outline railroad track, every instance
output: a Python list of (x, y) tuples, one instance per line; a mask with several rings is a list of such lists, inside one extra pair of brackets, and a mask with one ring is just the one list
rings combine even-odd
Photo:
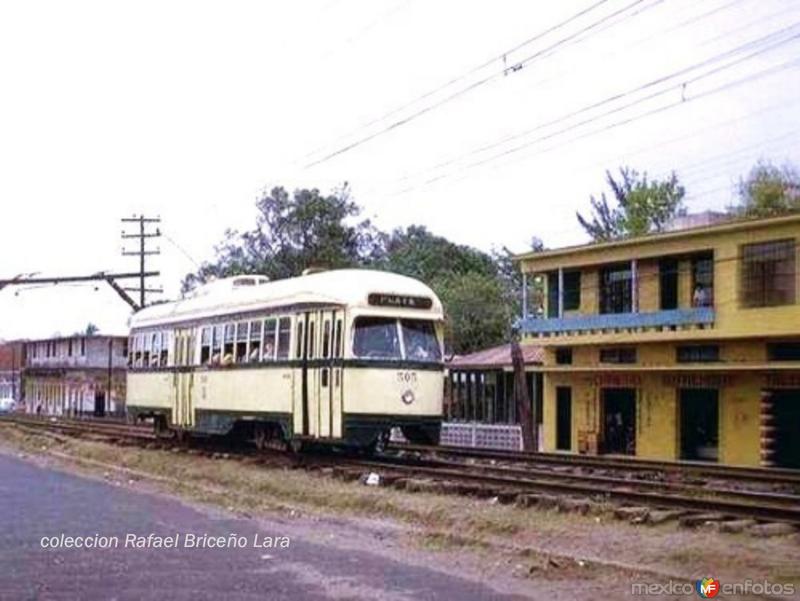
[[(387, 483), (412, 480), (423, 480), (442, 484), (442, 490), (482, 496), (496, 496), (504, 500), (529, 501), (534, 504), (545, 495), (662, 509), (674, 509), (688, 512), (717, 515), (726, 518), (747, 518), (760, 521), (789, 523), (800, 527), (800, 495), (731, 488), (720, 484), (675, 482), (664, 480), (630, 477), (630, 473), (666, 471), (678, 472), (683, 464), (612, 458), (611, 467), (621, 466), (627, 476), (573, 472), (552, 469), (553, 465), (571, 465), (571, 456), (556, 456), (552, 454), (531, 454), (444, 447), (425, 447), (403, 444), (376, 458), (362, 458), (349, 455), (319, 454), (302, 455), (293, 464), (308, 469), (329, 468), (349, 472), (351, 476), (371, 472), (378, 472)], [(12, 422), (25, 428), (55, 431), (74, 436), (98, 436), (114, 442), (126, 441), (141, 444), (157, 441), (169, 446), (178, 442), (156, 437), (148, 426), (55, 418), (36, 418), (28, 416), (2, 416), (0, 421)], [(714, 478), (724, 478), (737, 482), (754, 473), (752, 480), (762, 483), (773, 470), (699, 465), (689, 465), (686, 470), (695, 476), (710, 468)], [(578, 462), (578, 467), (598, 467), (608, 471), (610, 465), (600, 457)], [(226, 449), (232, 458), (245, 459), (259, 456), (252, 449)], [(512, 465), (455, 462), (454, 457), (508, 462)], [(799, 475), (778, 470), (778, 475), (784, 483), (794, 483)], [(207, 446), (205, 450), (212, 453), (216, 449)], [(398, 455), (398, 447), (405, 451)], [(585, 455), (575, 459), (586, 460)]]
[(722, 465), (699, 462), (662, 461), (628, 457), (601, 455), (582, 455), (547, 452), (521, 452), (480, 449), (466, 447), (432, 446), (392, 443), (388, 449), (427, 456), (459, 458), (469, 460), (504, 462), (542, 467), (606, 471), (613, 470), (634, 474), (672, 476), (682, 478), (692, 477), (747, 482), (761, 482), (770, 485), (784, 485), (800, 489), (800, 470)]
[(374, 471), (393, 481), (399, 478), (425, 478), (441, 482), (468, 484), (474, 488), (460, 491), (487, 496), (494, 495), (507, 500), (520, 500), (519, 496), (533, 495), (533, 504), (542, 499), (538, 495), (553, 495), (661, 509), (677, 509), (699, 513), (776, 522), (785, 522), (800, 526), (800, 496), (725, 489), (710, 489), (694, 486), (610, 478), (592, 478), (548, 472), (544, 475), (532, 474), (529, 470), (458, 464), (432, 461), (420, 461), (397, 458), (375, 460), (343, 461), (341, 465)]
[(104, 422), (99, 419), (76, 419), (55, 417), (21, 416), (12, 414), (0, 416), (0, 423), (5, 422), (31, 429), (41, 429), (60, 432), (66, 434), (96, 436), (107, 438), (123, 439), (141, 441), (153, 441), (157, 439), (152, 430), (152, 426), (133, 425), (116, 420)]

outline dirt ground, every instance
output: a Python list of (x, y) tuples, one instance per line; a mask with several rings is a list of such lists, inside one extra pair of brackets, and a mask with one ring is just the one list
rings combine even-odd
[[(414, 565), (437, 565), (437, 569), (490, 583), (495, 590), (539, 598), (544, 591), (550, 599), (631, 598), (634, 584), (693, 584), (697, 578), (713, 577), (724, 583), (764, 582), (792, 584), (800, 599), (800, 533), (761, 539), (747, 534), (725, 534), (706, 528), (690, 530), (671, 522), (657, 526), (633, 525), (606, 515), (589, 515), (503, 505), (491, 499), (487, 500), (369, 486), (279, 465), (270, 467), (220, 455), (210, 458), (185, 452), (119, 446), (26, 431), (0, 423), (0, 450), (47, 466), (113, 482), (118, 486), (175, 496), (205, 510), (277, 521), (295, 537), (327, 541), (342, 548), (370, 549)], [(764, 598), (758, 595), (725, 596), (724, 598)], [(699, 598), (694, 592), (669, 598)]]

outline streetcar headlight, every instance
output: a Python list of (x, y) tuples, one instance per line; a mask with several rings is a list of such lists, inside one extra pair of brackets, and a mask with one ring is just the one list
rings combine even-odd
[(410, 390), (406, 390), (401, 396), (401, 400), (406, 404), (409, 405), (414, 402), (415, 398), (413, 391), (409, 389)]

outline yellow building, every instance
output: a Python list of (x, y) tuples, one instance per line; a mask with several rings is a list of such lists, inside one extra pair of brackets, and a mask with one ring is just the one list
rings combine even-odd
[(517, 257), (528, 289), (536, 283), (544, 287), (543, 302), (535, 308), (526, 300), (520, 325), (524, 343), (544, 347), (543, 423), (545, 451), (632, 454), (643, 458), (718, 461), (725, 464), (800, 466), (800, 214), (766, 219), (737, 221), (610, 242), (525, 254)]

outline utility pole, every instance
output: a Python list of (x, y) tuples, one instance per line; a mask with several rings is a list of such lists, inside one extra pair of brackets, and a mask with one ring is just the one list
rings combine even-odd
[(161, 288), (147, 288), (146, 284), (146, 280), (148, 273), (145, 268), (146, 256), (160, 254), (160, 249), (150, 250), (147, 249), (146, 241), (150, 238), (157, 238), (161, 236), (160, 228), (156, 227), (154, 231), (148, 231), (149, 226), (160, 223), (160, 218), (149, 218), (142, 215), (122, 219), (123, 224), (138, 224), (138, 232), (132, 233), (122, 232), (122, 239), (139, 239), (139, 249), (136, 251), (128, 251), (124, 249), (122, 253), (125, 256), (139, 256), (139, 284), (138, 288), (124, 288), (124, 290), (139, 293), (139, 307), (144, 308), (146, 305), (146, 296), (147, 292), (158, 293), (164, 292)]

